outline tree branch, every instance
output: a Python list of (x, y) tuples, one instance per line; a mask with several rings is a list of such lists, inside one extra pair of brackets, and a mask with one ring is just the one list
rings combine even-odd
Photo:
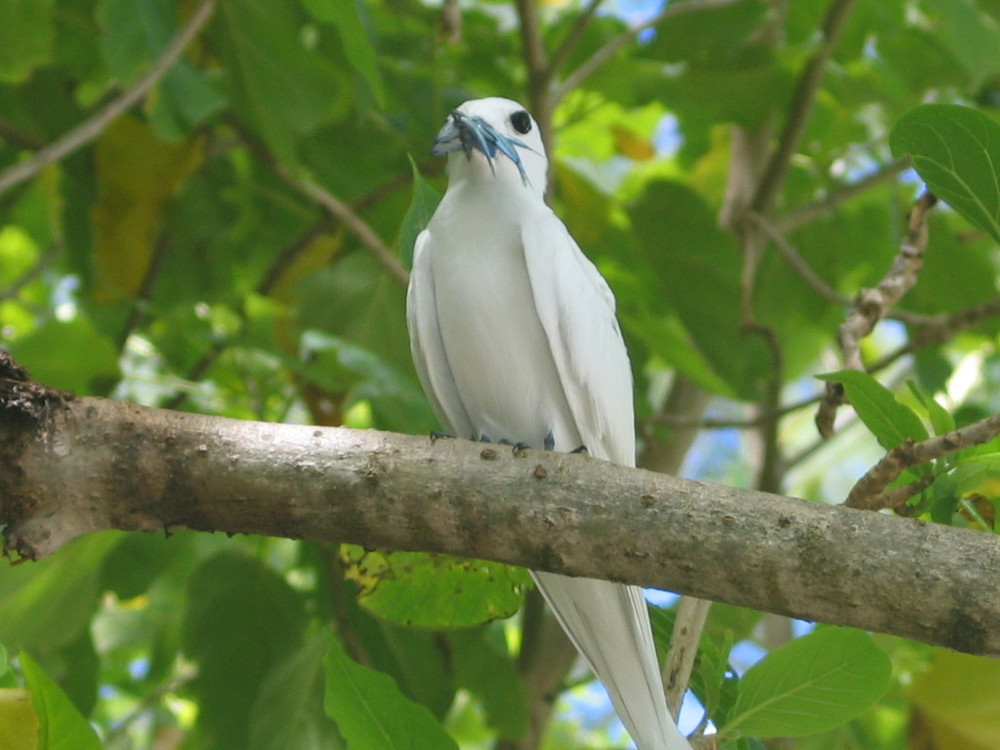
[(649, 20), (619, 35), (598, 50), (570, 74), (552, 94), (553, 106), (557, 103), (586, 79), (614, 57), (621, 49), (631, 44), (646, 30), (654, 27), (676, 15), (735, 4), (744, 0), (689, 0), (667, 4), (665, 9)]
[(389, 274), (404, 286), (408, 283), (409, 273), (397, 256), (352, 206), (341, 200), (321, 186), (307, 179), (297, 176), (276, 158), (262, 141), (236, 118), (230, 118), (229, 121), (252, 152), (259, 158), (280, 178), (291, 188), (320, 206), (343, 224), (345, 228), (359, 240), (363, 246)]
[(604, 0), (588, 0), (574, 24), (563, 40), (552, 55), (546, 70), (546, 86), (554, 78), (581, 41), (586, 30), (603, 1)]
[(783, 181), (789, 165), (808, 123), (817, 92), (822, 82), (827, 64), (855, 0), (832, 0), (822, 23), (822, 42), (807, 64), (796, 86), (789, 109), (789, 114), (775, 150), (766, 168), (750, 206), (754, 212), (767, 215)]
[(120, 96), (86, 120), (34, 155), (32, 159), (14, 166), (0, 173), (0, 195), (18, 184), (31, 178), (46, 166), (63, 158), (100, 135), (106, 127), (124, 112), (138, 102), (169, 70), (205, 25), (214, 12), (215, 0), (203, 0), (192, 13), (186, 24), (172, 39), (162, 54), (148, 71)]
[(72, 538), (100, 529), (160, 531), (174, 527), (356, 543), (375, 548), (417, 550), (485, 558), (568, 575), (585, 575), (661, 588), (792, 616), (881, 631), (978, 654), (1000, 655), (1000, 541), (993, 535), (666, 476), (581, 456), (530, 450), (515, 454), (505, 447), (345, 429), (262, 423), (151, 409), (111, 400), (86, 398), (64, 401), (10, 377), (0, 382), (0, 512), (7, 550), (31, 559), (51, 554)]
[[(907, 232), (889, 270), (874, 289), (862, 289), (855, 300), (853, 309), (839, 328), (838, 337), (843, 357), (844, 368), (865, 371), (860, 352), (860, 341), (870, 334), (887, 309), (897, 302), (916, 282), (917, 274), (923, 263), (923, 255), (928, 239), (927, 223), (929, 214), (937, 199), (929, 192), (925, 192), (916, 203), (910, 215)], [(815, 419), (818, 430), (823, 437), (830, 437), (833, 433), (834, 421), (838, 407), (846, 401), (842, 385), (830, 381), (827, 385)]]
[[(855, 484), (844, 503), (847, 507), (874, 510), (890, 507), (897, 508), (924, 487), (908, 487), (908, 493), (903, 496), (897, 492), (888, 497), (886, 488), (907, 469), (950, 454), (962, 449), (986, 443), (1000, 435), (1000, 415), (994, 415), (948, 433), (918, 442), (909, 441), (890, 451)], [(925, 487), (930, 481), (924, 481)]]
[(901, 158), (887, 164), (855, 183), (844, 185), (833, 190), (820, 200), (796, 208), (774, 219), (774, 226), (780, 232), (786, 233), (831, 213), (844, 202), (896, 176), (910, 167), (910, 158)]

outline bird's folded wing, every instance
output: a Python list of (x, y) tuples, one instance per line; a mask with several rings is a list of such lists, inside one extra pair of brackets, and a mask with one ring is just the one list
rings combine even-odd
[(615, 316), (614, 298), (607, 284), (594, 266), (583, 254), (561, 221), (547, 208), (522, 223), (521, 235), (526, 265), (538, 315), (545, 330), (566, 398), (586, 447), (592, 455), (624, 465), (633, 466), (635, 445), (631, 370), (626, 349)]
[(407, 321), (410, 335), (411, 353), (419, 378), (436, 414), (448, 423), (443, 425), (458, 437), (473, 438), (473, 426), (464, 406), (452, 373), (439, 326), (433, 276), (430, 266), (431, 260), (428, 243), (429, 235), (425, 229), (418, 237), (415, 244), (413, 265), (407, 297)]

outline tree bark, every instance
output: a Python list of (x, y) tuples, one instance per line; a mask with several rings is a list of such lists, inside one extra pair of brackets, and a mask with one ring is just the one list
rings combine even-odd
[(252, 422), (151, 409), (128, 403), (93, 398), (65, 399), (35, 384), (0, 380), (0, 517), (7, 549), (30, 559), (48, 555), (73, 538), (100, 529), (163, 531), (174, 527), (355, 543), (373, 548), (417, 550), (485, 558), (568, 575), (585, 575), (669, 590), (796, 617), (881, 631), (977, 654), (1000, 655), (1000, 540), (989, 534), (663, 475), (614, 465), (587, 457), (446, 439), (437, 440), (379, 432)]

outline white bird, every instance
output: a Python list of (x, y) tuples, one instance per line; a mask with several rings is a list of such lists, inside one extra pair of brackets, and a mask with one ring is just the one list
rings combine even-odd
[[(584, 445), (592, 456), (634, 467), (634, 433), (631, 371), (610, 288), (544, 200), (548, 162), (536, 122), (520, 104), (500, 97), (468, 101), (451, 114), (438, 136), (432, 153), (448, 156), (449, 186), (438, 208), (416, 243), (406, 306), (412, 353), (420, 381), (444, 427), (454, 435), (479, 440), (506, 441), (569, 452)], [(639, 587), (533, 571), (534, 579), (565, 631), (607, 689), (618, 714), (640, 750), (691, 750), (667, 712), (644, 596)]]

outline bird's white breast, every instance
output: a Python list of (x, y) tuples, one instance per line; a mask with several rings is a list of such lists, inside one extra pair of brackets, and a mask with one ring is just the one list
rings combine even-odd
[(542, 447), (550, 431), (557, 442), (556, 449), (571, 450), (581, 443), (564, 394), (546, 335), (538, 317), (521, 242), (521, 226), (539, 208), (528, 202), (502, 200), (487, 190), (449, 190), (427, 230), (440, 331), (452, 375), (476, 434), (471, 437), (487, 436), (494, 441), (503, 439)]

